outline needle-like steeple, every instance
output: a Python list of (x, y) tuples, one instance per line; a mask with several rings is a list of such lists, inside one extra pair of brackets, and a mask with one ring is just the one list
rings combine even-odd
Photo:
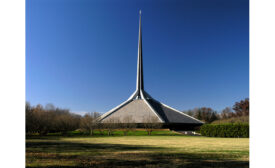
[(137, 98), (141, 98), (142, 94), (141, 91), (142, 93), (144, 89), (143, 74), (143, 69), (142, 52), (142, 38), (141, 21), (141, 9), (139, 12), (140, 16), (139, 21), (139, 30), (138, 47), (138, 56), (137, 73), (136, 89), (137, 93)]

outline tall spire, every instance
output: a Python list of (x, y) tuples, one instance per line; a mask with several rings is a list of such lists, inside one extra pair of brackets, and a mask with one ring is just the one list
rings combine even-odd
[(137, 73), (136, 89), (138, 94), (138, 98), (140, 98), (141, 94), (140, 92), (142, 92), (144, 88), (143, 77), (143, 69), (142, 52), (142, 39), (141, 22), (141, 9), (139, 12), (140, 16), (139, 21), (139, 31), (138, 52), (138, 56)]

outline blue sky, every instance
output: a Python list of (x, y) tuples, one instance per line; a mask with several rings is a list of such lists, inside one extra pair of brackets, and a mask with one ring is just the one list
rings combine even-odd
[(177, 109), (184, 110), (206, 106), (219, 111), (228, 106), (232, 106), (237, 101), (249, 97), (249, 0), (121, 0), (26, 0), (26, 98), (32, 105), (52, 103), (58, 107), (67, 108), (74, 112), (94, 111), (105, 112), (126, 100), (135, 91), (138, 36), (138, 10), (142, 9), (143, 57), (145, 90), (156, 99)]

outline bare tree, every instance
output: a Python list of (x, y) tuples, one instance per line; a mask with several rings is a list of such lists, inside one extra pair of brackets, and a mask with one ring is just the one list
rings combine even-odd
[(81, 116), (70, 113), (69, 110), (56, 108), (51, 104), (47, 104), (44, 109), (43, 106), (38, 104), (37, 106), (33, 107), (31, 107), (29, 103), (26, 103), (26, 132), (31, 134), (34, 133), (38, 133), (41, 135), (45, 135), (50, 132), (60, 132), (65, 133), (68, 131), (72, 131), (78, 128), (79, 128), (79, 123), (80, 117)]
[(80, 120), (80, 116), (78, 115), (71, 114), (69, 111), (65, 110), (64, 111), (64, 112), (60, 114), (55, 116), (55, 125), (56, 131), (59, 131), (63, 134), (67, 134), (69, 130), (70, 131), (77, 130), (75, 129), (79, 128)]
[(84, 115), (81, 119), (80, 126), (80, 128), (84, 129), (84, 130), (89, 132), (90, 135), (93, 135), (94, 134), (94, 130), (98, 127), (98, 122), (99, 124), (98, 120), (97, 120), (100, 115), (100, 114), (96, 112), (91, 112), (93, 113), (88, 113)]
[(121, 126), (123, 129), (124, 136), (125, 135), (127, 135), (129, 131), (131, 131), (135, 129), (136, 127), (136, 123), (135, 125), (134, 120), (132, 116), (125, 116), (122, 120)]
[(110, 118), (104, 122), (104, 126), (107, 130), (108, 134), (108, 136), (113, 135), (113, 133), (115, 130), (115, 129), (119, 128), (121, 123), (119, 119), (120, 118), (112, 117)]
[(38, 104), (37, 106), (33, 108), (33, 114), (37, 125), (36, 126), (36, 132), (37, 132), (41, 135), (45, 135), (53, 129), (53, 125), (52, 125), (54, 118), (54, 114), (46, 111), (45, 110), (42, 105)]
[(151, 134), (153, 130), (161, 128), (162, 125), (161, 124), (159, 120), (156, 116), (147, 116), (149, 117), (144, 117), (143, 119), (143, 123), (144, 127), (146, 130), (148, 134), (148, 135), (152, 135)]
[(241, 102), (236, 102), (233, 107), (233, 109), (235, 112), (237, 116), (248, 116), (249, 114), (249, 99), (247, 98), (244, 100), (239, 101)]
[(26, 125), (26, 133), (29, 134), (35, 133), (37, 131), (38, 125), (36, 117), (34, 114), (34, 111), (29, 102), (26, 102), (25, 109), (25, 113), (26, 117), (25, 115)]
[(231, 108), (230, 107), (226, 107), (226, 108), (222, 110), (221, 115), (221, 119), (225, 119), (230, 118), (233, 114), (231, 113), (233, 113)]
[(48, 103), (47, 105), (46, 103), (45, 110), (48, 111), (55, 111), (56, 109), (54, 105), (50, 103)]
[(46, 135), (49, 130), (50, 125), (48, 121), (49, 121), (49, 116), (46, 115), (42, 105), (38, 104), (37, 106), (33, 107), (32, 108), (28, 102), (26, 104), (26, 132), (31, 134), (34, 133), (38, 133), (41, 135)]
[(193, 110), (187, 110), (189, 111), (185, 111), (183, 112), (190, 116), (194, 117), (195, 113), (195, 111)]
[(105, 127), (104, 123), (102, 123), (98, 121), (97, 124), (96, 130), (97, 129), (99, 131), (100, 135), (104, 135), (104, 131)]

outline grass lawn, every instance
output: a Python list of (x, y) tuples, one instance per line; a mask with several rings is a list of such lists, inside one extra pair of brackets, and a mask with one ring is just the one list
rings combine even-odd
[(249, 167), (249, 138), (214, 138), (194, 136), (187, 136), (181, 135), (168, 131), (154, 131), (152, 136), (147, 136), (145, 131), (137, 131), (136, 133), (132, 133), (128, 136), (121, 136), (122, 132), (118, 132), (113, 136), (70, 136), (66, 137), (58, 136), (51, 136), (41, 137), (35, 136), (26, 138), (26, 166), (29, 167), (132, 167), (154, 167), (158, 168), (167, 167), (217, 167), (234, 168)]

